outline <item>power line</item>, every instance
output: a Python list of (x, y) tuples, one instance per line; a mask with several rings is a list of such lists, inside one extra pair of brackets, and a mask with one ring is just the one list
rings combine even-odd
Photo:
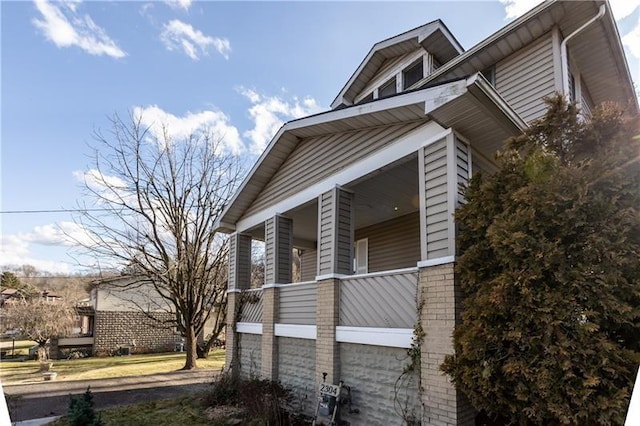
[(0, 211), (0, 214), (28, 214), (49, 213), (54, 213), (77, 212), (90, 212), (105, 211), (109, 211), (112, 209), (100, 208), (96, 208), (94, 209), (58, 209), (36, 210), (8, 210)]

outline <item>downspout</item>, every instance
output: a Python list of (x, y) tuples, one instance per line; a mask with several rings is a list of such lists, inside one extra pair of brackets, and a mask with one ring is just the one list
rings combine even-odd
[(592, 18), (570, 34), (562, 41), (560, 46), (561, 64), (562, 86), (563, 91), (563, 95), (568, 95), (569, 91), (569, 73), (568, 66), (567, 45), (568, 41), (576, 35), (581, 32), (585, 29), (590, 25), (603, 17), (606, 12), (606, 4), (602, 4), (599, 9), (599, 12)]

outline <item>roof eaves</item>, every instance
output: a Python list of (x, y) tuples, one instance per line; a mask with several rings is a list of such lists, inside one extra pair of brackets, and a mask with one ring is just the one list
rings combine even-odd
[(492, 44), (517, 28), (542, 11), (546, 9), (559, 0), (547, 0), (535, 7), (489, 36), (465, 52), (454, 58), (441, 66), (435, 71), (423, 79), (418, 85), (425, 85), (464, 62), (488, 46)]

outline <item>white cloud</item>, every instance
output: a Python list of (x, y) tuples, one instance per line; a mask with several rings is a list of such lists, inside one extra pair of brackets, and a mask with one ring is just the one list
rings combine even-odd
[(186, 11), (189, 9), (192, 3), (192, 0), (165, 0), (166, 5), (167, 4), (171, 7), (175, 9), (182, 9)]
[(44, 35), (58, 47), (67, 47), (76, 46), (90, 54), (98, 56), (105, 55), (115, 58), (121, 58), (127, 55), (106, 33), (103, 29), (96, 24), (89, 15), (80, 16), (77, 12), (80, 1), (70, 1), (53, 4), (45, 0), (36, 0), (35, 4), (43, 19), (34, 18), (32, 22)]
[(610, 5), (614, 16), (617, 20), (622, 19), (632, 14), (640, 5), (640, 1), (636, 0), (609, 0)]
[(229, 55), (231, 48), (229, 40), (225, 38), (211, 37), (194, 28), (190, 25), (179, 20), (174, 19), (164, 25), (164, 29), (160, 36), (162, 42), (168, 50), (181, 50), (193, 60), (198, 60), (201, 55), (207, 55), (210, 48), (214, 48), (219, 53), (226, 59), (229, 59)]
[(227, 148), (230, 152), (239, 153), (243, 150), (243, 144), (238, 130), (235, 126), (231, 125), (229, 117), (221, 111), (207, 110), (195, 113), (187, 112), (184, 116), (180, 117), (165, 111), (155, 105), (144, 107), (135, 107), (133, 113), (136, 118), (140, 117), (142, 124), (150, 129), (151, 133), (161, 141), (164, 137), (163, 132), (166, 131), (169, 137), (173, 140), (186, 139), (190, 135), (199, 131), (210, 131), (217, 137), (221, 138), (222, 145)]
[(640, 20), (637, 25), (628, 33), (622, 37), (622, 42), (629, 50), (631, 54), (637, 58), (640, 58)]
[(20, 265), (29, 264), (35, 266), (38, 270), (56, 273), (70, 273), (72, 265), (66, 261), (58, 260), (44, 260), (33, 253), (34, 246), (41, 246), (67, 248), (79, 246), (75, 241), (89, 242), (87, 234), (80, 225), (68, 221), (57, 224), (48, 224), (34, 227), (31, 232), (6, 235), (0, 235), (0, 259), (2, 259), (2, 265)]
[(505, 19), (511, 19), (516, 18), (522, 15), (534, 7), (542, 2), (542, 0), (499, 0), (505, 7), (506, 16)]
[(322, 110), (315, 100), (308, 97), (301, 100), (294, 96), (289, 100), (285, 100), (277, 96), (265, 96), (260, 94), (254, 90), (240, 87), (239, 92), (249, 100), (252, 105), (249, 109), (249, 113), (254, 125), (253, 129), (244, 132), (244, 136), (250, 139), (251, 143), (250, 150), (255, 154), (260, 154), (285, 121), (310, 115), (321, 111)]

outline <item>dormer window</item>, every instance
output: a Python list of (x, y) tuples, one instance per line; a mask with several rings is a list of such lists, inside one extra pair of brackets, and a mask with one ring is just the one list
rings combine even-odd
[(422, 58), (417, 61), (402, 71), (403, 83), (403, 90), (407, 89), (419, 81), (424, 77), (424, 71), (423, 62)]
[(393, 77), (382, 85), (380, 87), (378, 90), (378, 97), (379, 99), (393, 95), (397, 93), (396, 86), (396, 77)]

